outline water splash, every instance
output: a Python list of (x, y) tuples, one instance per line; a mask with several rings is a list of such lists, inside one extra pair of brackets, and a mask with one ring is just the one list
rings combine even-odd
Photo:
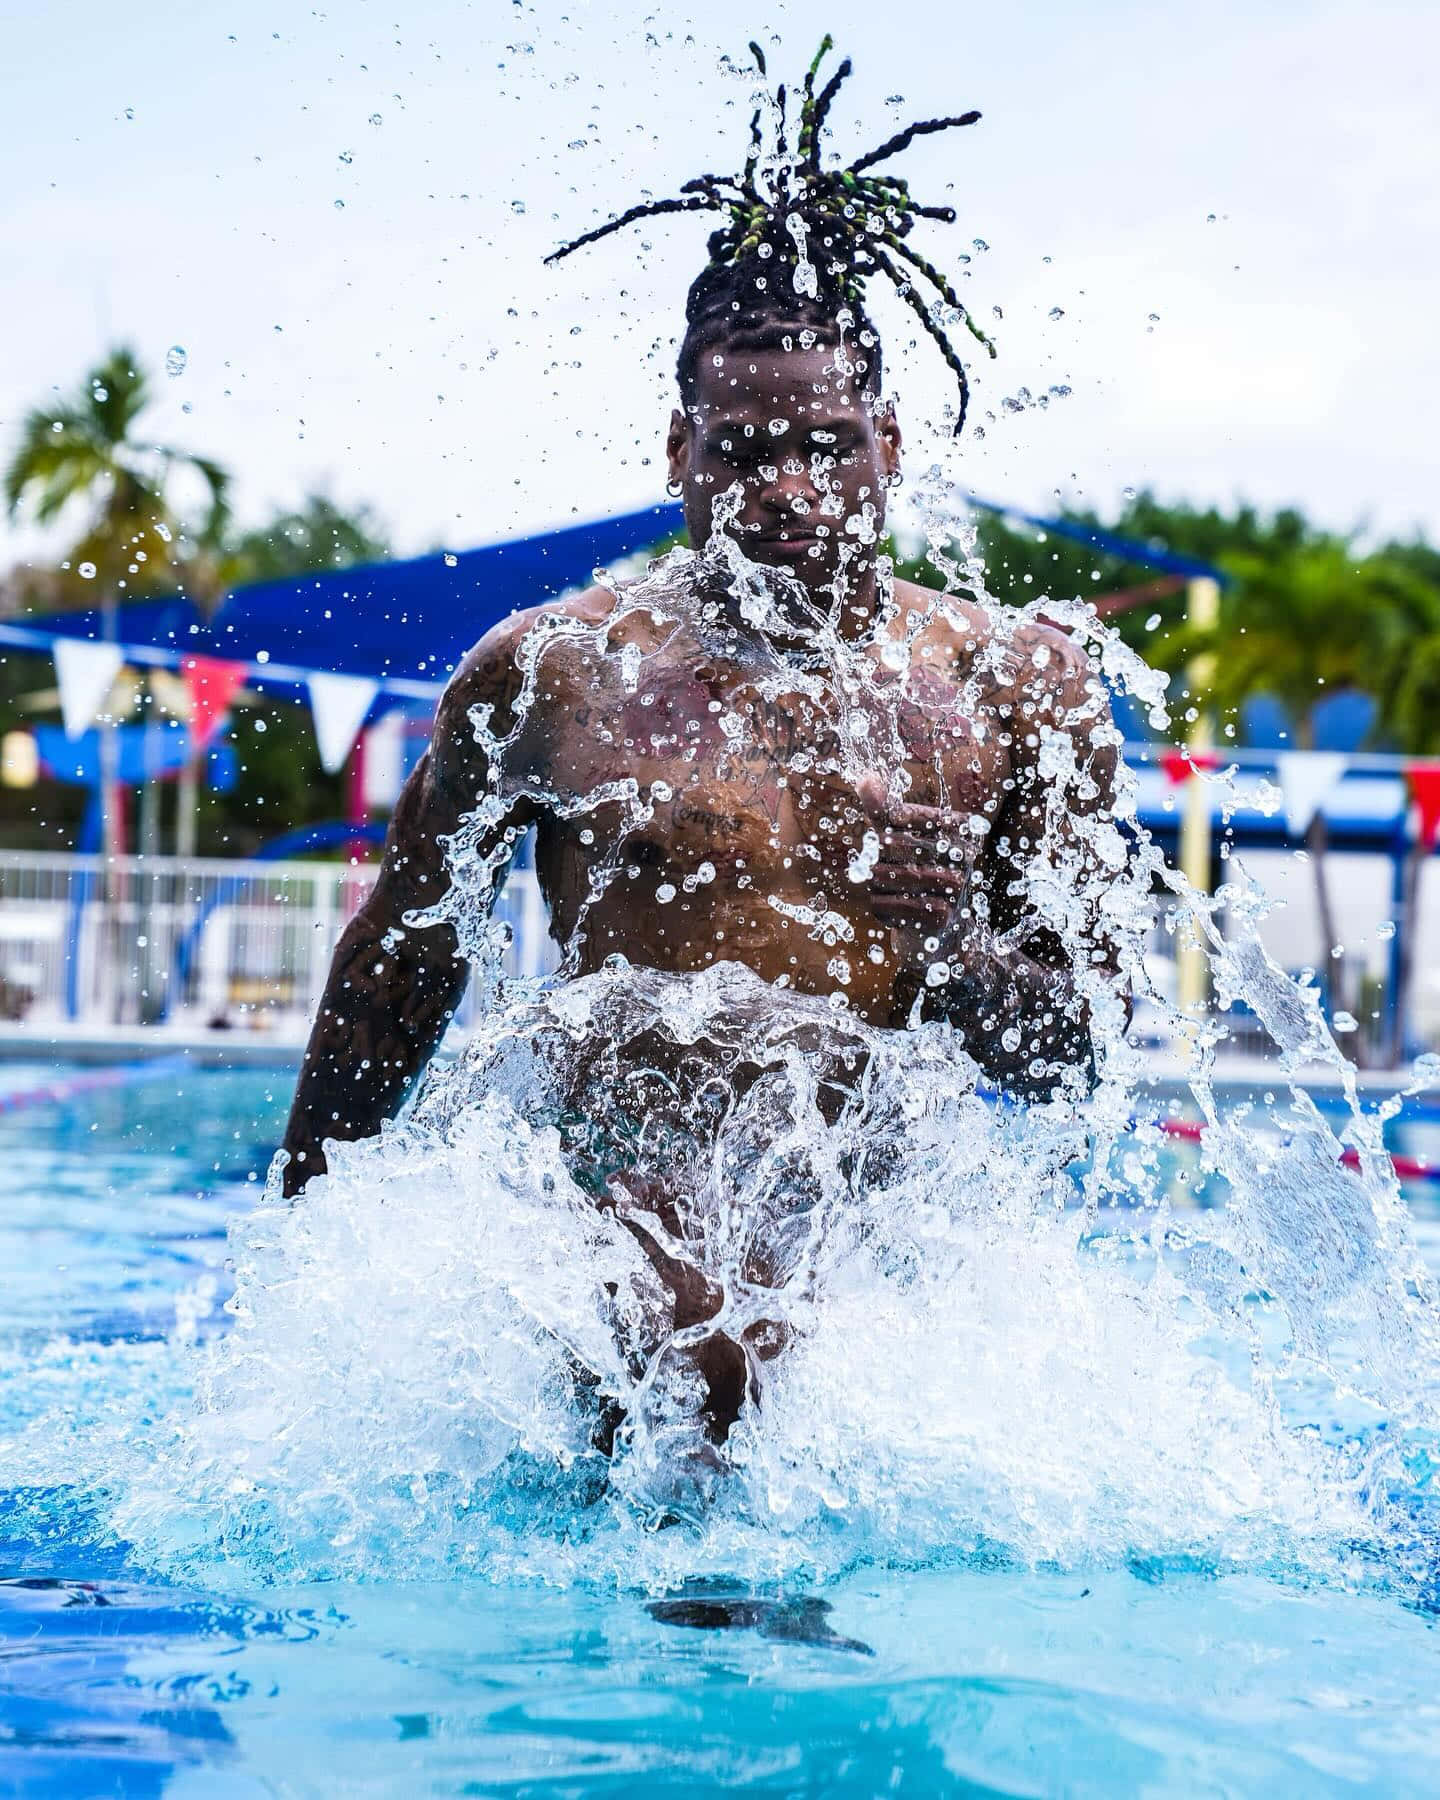
[[(1367, 1545), (1398, 1578), (1423, 1581), (1429, 1544), (1407, 1500), (1436, 1436), (1437, 1313), (1379, 1137), (1310, 990), (1286, 977), (1259, 943), (1263, 897), (1236, 872), (1216, 896), (1195, 894), (1146, 838), (1123, 767), (1112, 803), (1097, 807), (1090, 761), (1117, 741), (1093, 690), (1062, 721), (1034, 712), (1037, 825), (1016, 866), (1026, 909), (1089, 1011), (1087, 1079), (1050, 1070), (1029, 1105), (989, 1097), (979, 1062), (987, 1034), (1020, 1052), (1019, 1020), (955, 1027), (925, 1016), (924, 988), (944, 949), (867, 934), (861, 903), (879, 852), (867, 791), (904, 805), (927, 742), (928, 634), (941, 627), (975, 646), (953, 714), (998, 727), (994, 696), (1045, 691), (1064, 640), (1037, 627), (1038, 610), (1067, 628), (1108, 682), (1164, 721), (1164, 681), (1078, 602), (1011, 610), (984, 599), (974, 566), (936, 551), (949, 591), (903, 607), (888, 580), (873, 633), (846, 632), (841, 580), (829, 599), (749, 560), (726, 528), (703, 556), (672, 550), (600, 611), (543, 614), (516, 640), (514, 704), (471, 714), (490, 781), (449, 845), (451, 890), (406, 931), (453, 923), (487, 998), (473, 1041), (376, 1140), (339, 1146), (297, 1206), (269, 1199), (232, 1228), (231, 1328), (183, 1348), (196, 1390), (132, 1451), (113, 1446), (114, 1530), (197, 1579), (219, 1554), (285, 1577), (472, 1568), (667, 1584), (694, 1574), (825, 1574), (859, 1559), (992, 1554), (1074, 1563), (1169, 1555), (1348, 1572)], [(1194, 1051), (1190, 1087), (1207, 1125), (1203, 1165), (1230, 1193), (1221, 1213), (1177, 1208), (1169, 1197), (1145, 1053), (1128, 1028), (1125, 995), (1141, 996)], [(506, 981), (493, 898), (529, 822), (536, 820), (564, 962), (552, 983)], [(1226, 1114), (1214, 1095), (1214, 1056), (1227, 1008), (1242, 1000), (1271, 1036), (1283, 1104)], [(1157, 894), (1171, 934), (1197, 934), (1211, 969), (1218, 1011), (1200, 1024), (1178, 1016), (1145, 972)], [(727, 892), (754, 894), (754, 935), (702, 943), (719, 863)], [(737, 826), (745, 795), (807, 804), (813, 822), (794, 840)], [(955, 858), (972, 870), (996, 819), (955, 796)], [(1305, 1087), (1316, 1064), (1338, 1080), (1350, 1106), (1341, 1143)], [(617, 920), (641, 915), (657, 922), (646, 967), (609, 948)], [(916, 996), (901, 1030), (879, 1016), (905, 957)], [(564, 760), (552, 755), (551, 719), (584, 701), (587, 722)], [(722, 1442), (705, 1408), (728, 1379), (739, 1416)], [(732, 673), (704, 697), (674, 685), (721, 666)], [(781, 715), (806, 727), (780, 743)]]

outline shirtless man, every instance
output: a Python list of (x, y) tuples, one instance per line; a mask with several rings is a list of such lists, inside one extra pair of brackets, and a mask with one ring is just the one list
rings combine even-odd
[[(730, 960), (799, 995), (843, 995), (845, 1010), (874, 1026), (901, 1032), (918, 1014), (948, 1019), (991, 1080), (1023, 1096), (1085, 1083), (1090, 1062), (1089, 1012), (1066, 951), (1029, 911), (1024, 869), (1041, 846), (1087, 871), (1092, 895), (1105, 879), (1081, 820), (1110, 802), (1117, 742), (1100, 680), (1066, 634), (1024, 619), (998, 628), (980, 606), (886, 577), (877, 554), (887, 490), (900, 477), (901, 435), (894, 409), (881, 401), (879, 339), (842, 293), (794, 293), (771, 256), (710, 265), (691, 290), (666, 454), (694, 548), (707, 546), (721, 494), (724, 523), (751, 562), (796, 578), (791, 616), (748, 624), (722, 581), (708, 637), (626, 609), (605, 586), (500, 623), (467, 655), (440, 703), (431, 746), (398, 800), (375, 889), (342, 936), (304, 1061), (286, 1139), (288, 1193), (325, 1168), (324, 1140), (371, 1136), (399, 1108), (461, 999), (468, 973), (449, 925), (398, 931), (407, 912), (435, 903), (448, 883), (442, 843), (475, 807), (493, 775), (470, 715), (482, 705), (501, 736), (514, 724), (522, 645), (554, 614), (598, 629), (545, 659), (505, 774), (516, 796), (506, 822), (536, 828), (535, 862), (556, 939), (573, 947), (575, 974), (597, 971), (609, 956), (682, 975)], [(806, 666), (816, 616), (829, 620), (869, 676), (853, 693), (757, 685), (756, 666)], [(535, 802), (539, 791), (581, 794), (629, 775), (652, 810), (625, 838), (618, 876), (596, 890), (589, 876), (615, 848), (616, 809), (560, 810)], [(1068, 737), (1079, 771), (1058, 824), (1040, 766), (1041, 743)], [(741, 1396), (719, 1365), (706, 1374), (722, 1434)], [(657, 1258), (677, 1297), (676, 1318), (704, 1316), (704, 1304)], [(873, 767), (836, 754), (837, 737), (877, 744)], [(1114, 971), (1097, 907), (1090, 961)], [(614, 676), (628, 649), (640, 689)], [(812, 927), (818, 911), (837, 921), (829, 943)]]

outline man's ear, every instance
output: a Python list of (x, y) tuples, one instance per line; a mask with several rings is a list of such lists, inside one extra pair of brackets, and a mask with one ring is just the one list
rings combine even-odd
[(880, 470), (883, 476), (890, 476), (899, 472), (902, 446), (902, 436), (893, 404), (886, 404), (876, 419), (876, 436), (879, 449)]
[(688, 470), (690, 427), (684, 412), (677, 408), (672, 411), (666, 442), (666, 453), (670, 479), (679, 483), (685, 479)]

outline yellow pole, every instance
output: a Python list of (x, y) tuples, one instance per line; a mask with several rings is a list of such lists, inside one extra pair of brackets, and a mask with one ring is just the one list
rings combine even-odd
[[(1202, 893), (1209, 893), (1211, 860), (1211, 800), (1204, 782), (1193, 773), (1185, 783), (1180, 845), (1180, 869), (1192, 887)], [(1178, 999), (1181, 1011), (1201, 1011), (1208, 997), (1207, 963), (1198, 935), (1186, 930), (1178, 949)], [(1185, 745), (1192, 754), (1214, 748), (1213, 717), (1198, 697), (1214, 675), (1214, 654), (1207, 653), (1194, 657), (1187, 672), (1192, 704), (1198, 711)], [(1187, 622), (1193, 630), (1211, 630), (1218, 624), (1220, 593), (1218, 582), (1208, 576), (1190, 579), (1187, 591)]]

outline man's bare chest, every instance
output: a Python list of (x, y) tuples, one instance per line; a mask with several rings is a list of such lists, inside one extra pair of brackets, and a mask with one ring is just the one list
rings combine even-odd
[(852, 861), (874, 820), (860, 793), (878, 783), (896, 799), (994, 818), (1012, 765), (1013, 745), (1007, 712), (927, 669), (844, 687), (811, 677), (788, 689), (693, 656), (592, 669), (536, 698), (544, 711), (531, 734), (528, 785), (549, 785), (565, 821), (561, 835), (584, 834), (602, 852), (606, 814), (623, 821), (629, 856), (681, 868), (742, 864), (757, 872), (774, 861), (828, 875)]

